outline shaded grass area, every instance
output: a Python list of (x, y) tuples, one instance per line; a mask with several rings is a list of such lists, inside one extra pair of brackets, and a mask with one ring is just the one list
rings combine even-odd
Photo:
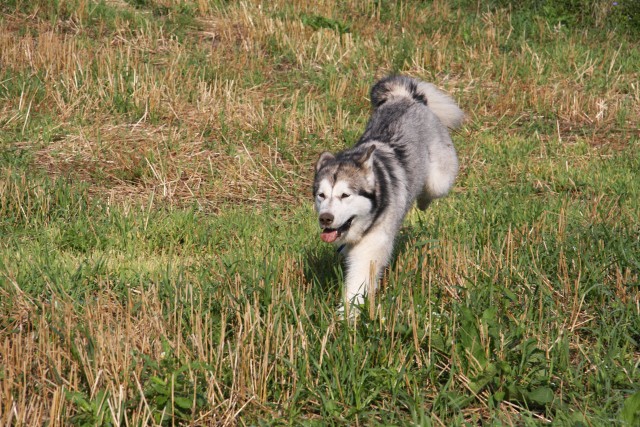
[[(465, 2), (325, 2), (321, 6), (200, 1), (20, 2), (3, 3), (0, 44), (0, 419), (6, 425), (339, 424), (425, 425), (500, 424), (634, 425), (640, 416), (640, 311), (640, 255), (637, 50), (632, 48), (634, 31), (620, 25), (605, 2), (569, 19), (553, 17), (573, 9), (508, 8), (498, 2), (484, 8)], [(453, 194), (423, 214), (412, 211), (396, 244), (396, 255), (377, 294), (355, 326), (336, 318), (343, 273), (338, 255), (320, 242), (308, 198), (312, 161), (324, 149), (340, 149), (356, 140), (368, 116), (367, 91), (374, 79), (394, 70), (434, 81), (457, 97), (468, 116), (465, 127), (454, 136), (463, 166)]]

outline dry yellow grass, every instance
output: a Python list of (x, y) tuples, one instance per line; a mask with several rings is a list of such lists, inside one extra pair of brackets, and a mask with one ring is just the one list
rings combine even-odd
[[(188, 31), (187, 41), (180, 41), (162, 27), (149, 25), (131, 29), (123, 18), (114, 18), (115, 30), (85, 27), (82, 20), (90, 3), (82, 2), (74, 20), (55, 23), (17, 14), (6, 16), (0, 31), (0, 55), (15, 75), (38, 75), (42, 88), (26, 86), (1, 108), (7, 123), (27, 127), (34, 112), (56, 117), (52, 140), (43, 145), (36, 140), (22, 142), (39, 148), (40, 163), (55, 174), (73, 173), (91, 184), (97, 194), (143, 196), (151, 191), (174, 202), (194, 202), (215, 206), (224, 201), (264, 202), (267, 191), (272, 201), (284, 196), (283, 188), (293, 185), (300, 191), (308, 184), (307, 169), (312, 157), (299, 138), (312, 134), (336, 146), (342, 130), (361, 126), (366, 114), (365, 98), (372, 77), (388, 73), (398, 46), (380, 44), (377, 35), (386, 34), (400, 44), (404, 33), (411, 33), (411, 51), (404, 72), (435, 81), (459, 96), (468, 115), (480, 129), (527, 127), (532, 115), (557, 131), (547, 136), (571, 142), (579, 138), (595, 144), (620, 144), (611, 136), (635, 131), (634, 118), (639, 116), (640, 94), (636, 73), (620, 73), (620, 46), (607, 42), (597, 54), (583, 49), (573, 37), (540, 24), (540, 33), (567, 40), (552, 57), (535, 51), (528, 42), (516, 42), (508, 10), (481, 11), (483, 25), (473, 28), (471, 47), (453, 25), (426, 34), (414, 33), (434, 21), (463, 19), (443, 1), (417, 13), (413, 4), (403, 5), (400, 23), (363, 20), (354, 21), (352, 33), (340, 34), (328, 29), (314, 31), (299, 20), (275, 17), (271, 11), (285, 10), (339, 18), (336, 4), (329, 2), (312, 7), (304, 5), (245, 3), (221, 9), (199, 2), (195, 28)], [(363, 114), (354, 117), (339, 104), (336, 111), (328, 111), (322, 90), (312, 82), (296, 88), (278, 81), (294, 70), (314, 70), (329, 66), (337, 68), (327, 94), (335, 99), (352, 98), (362, 106)], [(200, 65), (188, 63), (193, 48), (204, 57), (202, 64), (219, 74), (212, 80)], [(354, 13), (377, 16), (380, 12), (374, 4), (345, 6)], [(256, 136), (276, 127), (280, 129), (275, 140), (255, 141)], [(595, 73), (602, 74), (609, 84), (596, 90), (589, 82)], [(124, 123), (113, 105), (124, 102), (132, 112)], [(279, 156), (277, 145), (289, 147), (297, 161)], [(136, 14), (146, 14), (120, 1), (109, 4)], [(261, 75), (258, 85), (247, 85), (242, 75)], [(628, 117), (626, 130), (616, 119), (623, 110)], [(289, 174), (279, 178), (273, 177), (273, 165)], [(499, 49), (512, 44), (517, 46), (506, 55)], [(273, 45), (287, 56), (272, 57)], [(162, 2), (157, 7), (174, 7), (180, 3)], [(529, 67), (528, 75), (517, 75), (523, 66)], [(566, 59), (566, 64), (556, 64), (558, 55)]]

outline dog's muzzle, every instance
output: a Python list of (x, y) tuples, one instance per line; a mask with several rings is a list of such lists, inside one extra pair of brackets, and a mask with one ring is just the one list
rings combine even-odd
[[(321, 239), (327, 243), (331, 243), (337, 240), (343, 234), (348, 231), (351, 226), (353, 220), (356, 216), (351, 216), (344, 224), (337, 228), (323, 227), (321, 234)], [(330, 224), (333, 220), (333, 215), (329, 214), (322, 214), (319, 219), (321, 226)], [(328, 216), (330, 216), (330, 222)]]

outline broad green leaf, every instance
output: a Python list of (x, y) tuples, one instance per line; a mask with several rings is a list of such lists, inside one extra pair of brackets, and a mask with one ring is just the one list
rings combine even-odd
[(552, 402), (554, 397), (553, 391), (548, 387), (540, 387), (526, 394), (528, 399), (529, 400), (540, 405), (544, 405), (548, 404)]
[(624, 403), (622, 410), (620, 414), (620, 419), (626, 423), (630, 426), (635, 426), (640, 425), (640, 391), (638, 391), (627, 398)]

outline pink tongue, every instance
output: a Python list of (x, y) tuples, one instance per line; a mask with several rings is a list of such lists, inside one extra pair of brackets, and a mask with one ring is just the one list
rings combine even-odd
[(329, 243), (330, 243), (336, 240), (338, 236), (338, 232), (337, 230), (334, 230), (330, 231), (323, 231), (320, 236), (323, 241)]

